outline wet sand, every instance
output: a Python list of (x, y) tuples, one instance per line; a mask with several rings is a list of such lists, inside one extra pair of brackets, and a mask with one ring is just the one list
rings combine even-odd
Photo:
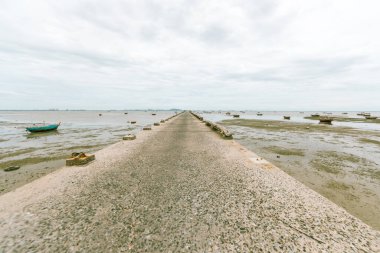
[(234, 132), (236, 140), (279, 167), (287, 173), (314, 190), (318, 192), (376, 229), (380, 230), (380, 155), (379, 151), (380, 143), (380, 132), (343, 127), (290, 122), (240, 119), (223, 121), (226, 126)]
[(380, 234), (325, 198), (300, 183), (280, 170), (232, 140), (224, 140), (188, 112), (159, 127), (139, 133), (136, 140), (119, 142), (96, 153), (97, 160), (87, 166), (63, 168), (9, 193), (0, 196), (0, 247), (6, 251), (33, 251), (142, 252), (263, 252), (303, 252), (376, 252), (380, 250)]
[[(26, 152), (24, 158), (22, 159), (9, 160), (5, 162), (0, 162), (0, 168), (2, 168), (0, 171), (0, 195), (13, 190), (23, 185), (33, 181), (58, 169), (65, 165), (65, 159), (70, 156), (72, 152), (84, 151), (87, 153), (91, 153), (99, 150), (106, 145), (95, 145), (93, 146), (80, 146), (68, 147), (64, 148), (61, 152), (43, 156), (27, 157), (29, 152)], [(11, 166), (20, 166), (20, 169), (13, 171), (7, 172), (2, 169), (6, 168)], [(5, 154), (6, 157), (9, 158), (8, 154)]]

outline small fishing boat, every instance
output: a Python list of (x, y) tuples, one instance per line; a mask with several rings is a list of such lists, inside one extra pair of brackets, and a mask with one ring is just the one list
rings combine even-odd
[(379, 118), (375, 116), (365, 116), (366, 119), (370, 119), (370, 120)]
[(57, 129), (60, 125), (60, 121), (58, 124), (54, 124), (38, 126), (28, 127), (27, 126), (26, 130), (32, 133), (37, 132), (41, 132), (52, 131), (57, 130)]
[(264, 114), (260, 113), (257, 113), (257, 116), (262, 116)]
[(234, 114), (233, 117), (235, 118), (239, 118), (241, 116), (237, 114)]
[(20, 166), (11, 166), (9, 167), (4, 169), (5, 172), (7, 172), (16, 170), (20, 169)]
[(290, 116), (284, 116), (282, 117), (286, 120), (290, 120)]
[(321, 121), (318, 123), (323, 124), (330, 124), (331, 126), (333, 119), (334, 118), (327, 116), (320, 116), (319, 120)]
[(320, 114), (311, 114), (311, 117), (320, 117)]
[(371, 113), (363, 113), (362, 116), (366, 117), (366, 118), (371, 116)]
[(157, 115), (155, 114), (157, 113), (152, 113), (153, 116)]

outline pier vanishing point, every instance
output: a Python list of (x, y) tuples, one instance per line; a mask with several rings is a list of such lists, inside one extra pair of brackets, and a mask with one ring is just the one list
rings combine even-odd
[(305, 186), (233, 140), (221, 138), (218, 134), (189, 112), (184, 112), (149, 131), (141, 131), (135, 140), (119, 142), (97, 152), (95, 161), (85, 166), (64, 167), (0, 197), (0, 252), (380, 252), (380, 234), (330, 201)]

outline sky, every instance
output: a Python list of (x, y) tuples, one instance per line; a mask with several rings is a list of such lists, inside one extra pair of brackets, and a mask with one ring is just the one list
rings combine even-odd
[(63, 1), (47, 0), (1, 0), (0, 17), (0, 109), (145, 109), (152, 108), (167, 109), (171, 108), (217, 110), (375, 110), (380, 110), (380, 1), (376, 0), (281, 0), (118, 0), (67, 0)]

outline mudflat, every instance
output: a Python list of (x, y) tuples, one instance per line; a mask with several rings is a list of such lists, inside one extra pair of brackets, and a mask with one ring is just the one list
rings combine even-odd
[(65, 167), (19, 188), (0, 197), (0, 248), (5, 251), (70, 252), (78, 251), (97, 252), (253, 252), (263, 251), (274, 252), (300, 251), (313, 252), (323, 251), (334, 252), (380, 252), (380, 234), (344, 210), (232, 140), (224, 140), (189, 113), (185, 113), (160, 126), (138, 134), (136, 140), (119, 142), (96, 153), (97, 160), (85, 167)]
[(290, 175), (345, 209), (352, 214), (374, 228), (380, 230), (380, 156), (379, 150), (380, 140), (380, 131), (360, 129), (333, 125), (303, 123), (268, 120), (239, 119), (222, 121), (225, 125), (235, 133), (235, 140), (277, 166)]

